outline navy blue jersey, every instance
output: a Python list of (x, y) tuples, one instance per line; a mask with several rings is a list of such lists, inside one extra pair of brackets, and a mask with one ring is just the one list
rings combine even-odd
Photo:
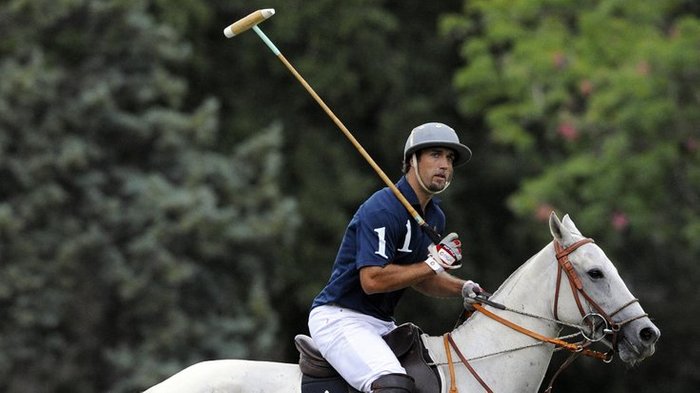
[[(418, 225), (388, 187), (376, 192), (358, 208), (346, 230), (337, 255), (329, 281), (313, 302), (312, 308), (323, 304), (334, 304), (385, 320), (392, 320), (395, 308), (405, 289), (390, 292), (368, 295), (362, 290), (358, 271), (365, 266), (384, 266), (391, 263), (404, 265), (423, 262), (427, 257), (431, 240)], [(445, 222), (445, 215), (438, 205), (439, 201), (432, 198), (422, 215), (425, 221), (439, 233), (444, 232)], [(397, 184), (398, 188), (416, 210), (420, 211), (419, 202), (415, 193), (404, 176)]]

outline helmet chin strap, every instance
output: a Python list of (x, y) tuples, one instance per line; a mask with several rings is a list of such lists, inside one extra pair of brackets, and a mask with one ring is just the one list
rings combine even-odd
[(436, 191), (430, 190), (423, 182), (418, 170), (418, 163), (415, 152), (411, 157), (411, 164), (414, 169), (415, 174), (418, 181), (420, 185), (424, 191), (431, 195), (435, 195), (439, 194), (443, 192), (448, 188), (451, 183), (451, 180), (446, 180), (446, 183), (442, 190)]

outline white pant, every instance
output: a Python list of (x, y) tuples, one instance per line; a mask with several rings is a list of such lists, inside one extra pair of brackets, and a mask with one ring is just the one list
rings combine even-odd
[(343, 377), (353, 387), (363, 392), (370, 392), (372, 382), (380, 376), (393, 373), (407, 373), (381, 336), (389, 332), (397, 327), (393, 321), (385, 321), (345, 308), (333, 305), (323, 305), (315, 308), (310, 312), (308, 324), (311, 336), (321, 353), (326, 359)]

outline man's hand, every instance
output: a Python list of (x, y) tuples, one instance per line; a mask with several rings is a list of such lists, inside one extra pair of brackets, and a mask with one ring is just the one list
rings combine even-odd
[(462, 258), (461, 242), (459, 241), (457, 233), (452, 232), (442, 239), (438, 245), (431, 245), (428, 247), (429, 253), (429, 257), (425, 262), (437, 273), (438, 273), (447, 269), (456, 269), (462, 266), (459, 262)]
[(468, 279), (462, 286), (462, 296), (464, 299), (464, 308), (469, 311), (473, 311), (474, 309), (471, 304), (475, 302), (476, 296), (483, 291), (479, 284), (474, 282)]
[(478, 283), (476, 283), (470, 280), (468, 280), (463, 284), (462, 289), (462, 294), (463, 298), (468, 299), (473, 299), (478, 294), (482, 292), (483, 292), (483, 290)]

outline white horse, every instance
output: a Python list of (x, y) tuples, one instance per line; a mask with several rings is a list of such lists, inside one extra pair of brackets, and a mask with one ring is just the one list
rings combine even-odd
[[(548, 223), (554, 240), (514, 272), (488, 300), (498, 305), (504, 305), (505, 309), (487, 306), (483, 308), (531, 332), (540, 339), (534, 338), (502, 323), (478, 311), (454, 330), (450, 334), (458, 349), (486, 386), (495, 392), (536, 392), (542, 383), (556, 345), (541, 341), (541, 336), (556, 338), (564, 326), (580, 328), (586, 337), (608, 343), (617, 353), (622, 361), (633, 365), (654, 353), (660, 331), (650, 320), (626, 286), (612, 263), (595, 243), (583, 237), (567, 214), (561, 222), (553, 212)], [(254, 393), (300, 393), (301, 372), (297, 364), (242, 360), (213, 360), (194, 364), (147, 390), (146, 393)], [(461, 361), (455, 349), (446, 352), (444, 337), (423, 335), (423, 342), (435, 361), (443, 381), (443, 393), (452, 383), (461, 392), (483, 392), (485, 388)], [(570, 262), (572, 272), (566, 273), (566, 263)], [(454, 365), (448, 364), (448, 358), (453, 358)], [(595, 329), (585, 327), (591, 324), (596, 325)]]

